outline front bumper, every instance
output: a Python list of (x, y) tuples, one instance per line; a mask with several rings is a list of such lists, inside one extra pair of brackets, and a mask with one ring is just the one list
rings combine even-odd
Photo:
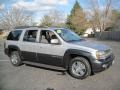
[(111, 54), (111, 55), (106, 58), (107, 59), (97, 60), (93, 60), (92, 65), (92, 69), (93, 73), (95, 73), (100, 72), (105, 70), (111, 66), (112, 66), (112, 65), (114, 62), (114, 58), (115, 58), (113, 54)]

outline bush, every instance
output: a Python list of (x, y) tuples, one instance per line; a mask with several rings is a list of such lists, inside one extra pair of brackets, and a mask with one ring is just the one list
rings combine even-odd
[(113, 31), (114, 29), (114, 27), (108, 27), (104, 30), (107, 31)]
[(85, 29), (78, 29), (80, 30), (76, 30), (75, 32), (80, 35), (82, 35), (84, 33)]

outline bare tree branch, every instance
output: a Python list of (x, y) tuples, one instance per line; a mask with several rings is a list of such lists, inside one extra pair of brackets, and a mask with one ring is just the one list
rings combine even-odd
[(10, 10), (1, 10), (0, 13), (0, 24), (1, 28), (8, 30), (9, 30), (17, 26), (28, 25), (31, 23), (32, 15), (31, 13), (27, 13), (22, 9), (11, 8)]

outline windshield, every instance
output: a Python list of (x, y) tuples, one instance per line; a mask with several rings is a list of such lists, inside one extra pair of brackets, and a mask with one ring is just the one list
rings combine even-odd
[(71, 41), (78, 41), (82, 39), (81, 37), (72, 31), (67, 29), (63, 29), (61, 30), (55, 30), (59, 35), (61, 38), (68, 42)]

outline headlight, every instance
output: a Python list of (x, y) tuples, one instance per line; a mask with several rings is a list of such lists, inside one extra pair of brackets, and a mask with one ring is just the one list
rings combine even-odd
[(96, 59), (99, 59), (97, 60), (101, 59), (105, 59), (106, 58), (106, 54), (105, 51), (97, 51), (96, 54)]

